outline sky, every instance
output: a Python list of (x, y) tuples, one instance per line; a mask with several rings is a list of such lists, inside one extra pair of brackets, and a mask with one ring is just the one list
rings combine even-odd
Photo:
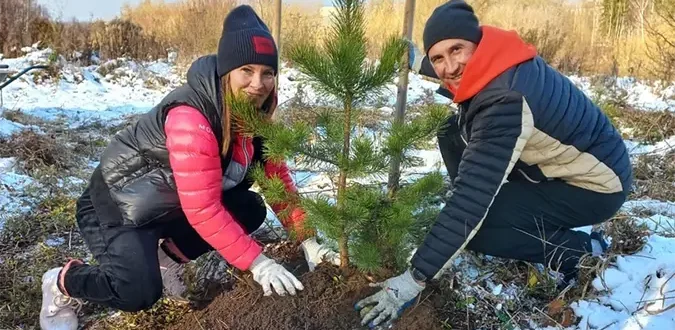
[[(73, 17), (82, 21), (87, 21), (91, 19), (111, 19), (120, 14), (121, 7), (124, 3), (137, 4), (142, 0), (38, 0), (38, 2), (46, 7), (54, 18), (62, 20), (69, 20)], [(290, 0), (292, 2), (318, 1), (322, 1), (326, 4), (331, 4), (330, 0)], [(165, 0), (165, 2), (175, 2), (178, 0)], [(282, 0), (286, 2), (289, 0)]]

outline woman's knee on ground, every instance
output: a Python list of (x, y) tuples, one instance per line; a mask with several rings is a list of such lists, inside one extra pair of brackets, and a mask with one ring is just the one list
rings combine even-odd
[(111, 306), (120, 310), (128, 312), (136, 312), (148, 309), (154, 305), (161, 297), (163, 293), (163, 284), (161, 278), (161, 274), (156, 278), (144, 276), (140, 276), (130, 282), (124, 281), (117, 281), (113, 285), (116, 306)]

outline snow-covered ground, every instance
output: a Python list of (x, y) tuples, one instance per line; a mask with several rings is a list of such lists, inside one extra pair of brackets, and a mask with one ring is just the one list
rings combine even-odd
[[(26, 75), (3, 90), (4, 110), (15, 110), (47, 120), (64, 120), (71, 128), (96, 121), (108, 125), (119, 124), (128, 116), (148, 111), (170, 90), (184, 81), (182, 70), (165, 61), (142, 63), (120, 59), (98, 65), (83, 67), (66, 64), (59, 80), (34, 82), (32, 75)], [(650, 209), (655, 215), (642, 219), (653, 232), (643, 250), (633, 255), (620, 257), (615, 264), (604, 272), (604, 282), (598, 278), (592, 284), (600, 292), (599, 298), (574, 302), (572, 308), (580, 320), (579, 324), (569, 329), (675, 329), (675, 308), (667, 310), (675, 301), (675, 239), (663, 237), (675, 230), (675, 203), (646, 200), (628, 202), (624, 207), (628, 210), (638, 207)], [(14, 158), (0, 158), (0, 211), (4, 214), (25, 211), (23, 190), (34, 182), (32, 178), (17, 171)], [(675, 109), (675, 85), (664, 89), (664, 93), (658, 93), (650, 87), (628, 78), (621, 78), (617, 84), (629, 92), (629, 103), (647, 110)], [(306, 104), (325, 104), (311, 86), (301, 82), (302, 75), (293, 69), (283, 66), (281, 70), (279, 100), (282, 107), (299, 99)], [(435, 94), (436, 84), (411, 73), (408, 100), (413, 103), (431, 99), (440, 103), (450, 103), (447, 99)], [(2, 63), (17, 71), (27, 66), (46, 62), (51, 51), (32, 49), (26, 56), (15, 59), (3, 59)], [(325, 189), (331, 183), (327, 178), (308, 172), (297, 172), (295, 176), (301, 190), (306, 192)], [(416, 152), (425, 160), (424, 166), (408, 170), (408, 175), (442, 169), (440, 154), (433, 149)], [(632, 141), (625, 142), (633, 154), (650, 153), (663, 153), (675, 144), (675, 136), (652, 145), (640, 145)], [(396, 99), (396, 86), (391, 84), (384, 96), (368, 100), (371, 106), (391, 111)], [(21, 124), (0, 117), (0, 136), (6, 136), (26, 128)], [(572, 80), (591, 94), (589, 79), (571, 76)], [(496, 285), (490, 289), (494, 295), (509, 294), (512, 288)]]

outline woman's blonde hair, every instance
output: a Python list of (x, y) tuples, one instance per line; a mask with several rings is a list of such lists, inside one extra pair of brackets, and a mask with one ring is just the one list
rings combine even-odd
[[(221, 77), (222, 111), (222, 120), (221, 124), (222, 128), (222, 144), (221, 155), (225, 156), (228, 152), (232, 137), (231, 109), (227, 101), (229, 95), (232, 91), (230, 84), (229, 73)], [(277, 105), (276, 91), (276, 87), (275, 87), (263, 104), (262, 109), (265, 114), (266, 119), (271, 120)]]

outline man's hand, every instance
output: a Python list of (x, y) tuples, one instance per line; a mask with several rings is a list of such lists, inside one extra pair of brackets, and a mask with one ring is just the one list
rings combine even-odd
[(286, 270), (283, 266), (261, 254), (251, 264), (250, 270), (253, 275), (254, 280), (260, 284), (263, 288), (264, 296), (270, 296), (272, 293), (272, 286), (278, 295), (283, 296), (287, 293), (294, 295), (296, 294), (296, 290), (303, 290), (304, 288), (302, 284), (293, 274)]
[(341, 265), (340, 264), (340, 259), (339, 254), (320, 244), (316, 241), (316, 237), (313, 237), (302, 242), (301, 246), (310, 271), (314, 271), (317, 265), (323, 261), (325, 256), (325, 260), (337, 266)]
[(408, 51), (409, 61), (408, 66), (410, 70), (418, 74), (422, 65), (423, 60), (425, 56), (414, 44), (411, 40), (404, 39), (408, 46)]
[(396, 277), (391, 278), (381, 283), (371, 284), (371, 286), (378, 286), (384, 288), (381, 291), (358, 302), (355, 306), (357, 311), (363, 310), (367, 305), (376, 304), (372, 309), (363, 315), (361, 325), (367, 325), (372, 328), (387, 320), (391, 323), (401, 315), (405, 309), (411, 305), (420, 292), (424, 290), (425, 286), (414, 280), (409, 270), (404, 273)]

